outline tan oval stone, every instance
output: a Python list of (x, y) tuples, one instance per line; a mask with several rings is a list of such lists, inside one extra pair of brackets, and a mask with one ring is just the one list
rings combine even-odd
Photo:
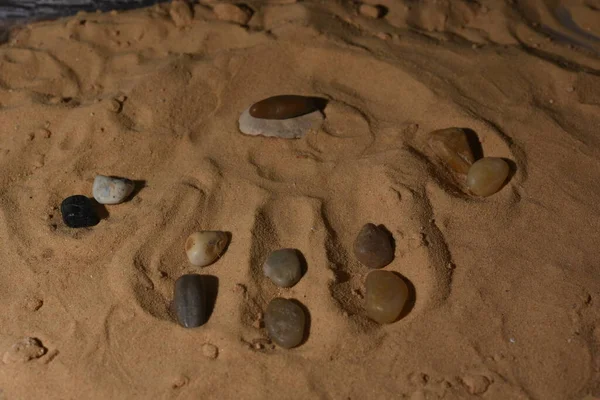
[(454, 171), (461, 174), (467, 174), (474, 161), (474, 156), (466, 134), (463, 129), (457, 128), (448, 128), (431, 132), (428, 141), (430, 147), (437, 156)]
[(394, 273), (389, 271), (381, 270), (369, 272), (366, 281), (366, 312), (369, 317), (375, 321), (382, 324), (392, 323), (396, 321), (400, 315), (408, 299), (409, 293), (408, 287), (404, 280)]
[(227, 245), (228, 241), (228, 236), (225, 232), (217, 231), (204, 231), (191, 234), (186, 241), (185, 246), (186, 253), (191, 264), (197, 266), (205, 266), (214, 262), (221, 254)]
[(472, 193), (478, 196), (489, 196), (499, 191), (508, 177), (510, 170), (508, 163), (501, 158), (485, 157), (474, 163), (469, 170), (467, 177), (467, 186)]

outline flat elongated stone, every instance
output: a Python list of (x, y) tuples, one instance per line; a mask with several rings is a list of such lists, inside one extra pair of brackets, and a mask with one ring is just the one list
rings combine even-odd
[(371, 223), (367, 223), (360, 231), (354, 243), (354, 253), (357, 259), (364, 265), (370, 268), (376, 269), (381, 268), (391, 263), (394, 257), (394, 251), (391, 237), (388, 231)]
[(264, 318), (265, 327), (269, 336), (274, 343), (283, 348), (292, 348), (297, 346), (303, 341), (306, 321), (306, 316), (302, 308), (297, 304), (290, 300), (282, 298), (276, 298), (271, 301), (267, 307)]
[(200, 326), (206, 323), (207, 312), (206, 299), (206, 294), (201, 275), (195, 274), (186, 274), (177, 279), (175, 283), (174, 298), (174, 304), (178, 323), (185, 328), (192, 328)]
[(212, 263), (221, 255), (228, 243), (228, 237), (227, 233), (219, 231), (202, 231), (191, 234), (186, 241), (185, 246), (186, 253), (191, 264), (197, 266), (205, 266)]
[(319, 110), (318, 98), (295, 95), (280, 95), (267, 98), (256, 103), (250, 107), (249, 113), (253, 118), (270, 119), (286, 119), (298, 117)]
[(61, 212), (64, 223), (71, 228), (78, 228), (94, 226), (99, 223), (99, 218), (90, 199), (82, 195), (75, 195), (67, 198), (61, 203)]
[(302, 277), (302, 272), (300, 256), (298, 250), (289, 248), (273, 251), (268, 257), (263, 266), (264, 275), (270, 279), (277, 286), (286, 288), (294, 286)]
[(394, 273), (389, 271), (379, 270), (381, 271), (373, 271), (368, 274), (366, 281), (366, 311), (368, 316), (375, 321), (379, 323), (384, 324), (395, 322), (399, 317), (408, 299), (409, 291), (408, 287), (404, 280)]
[(99, 175), (95, 177), (93, 185), (93, 195), (97, 202), (101, 204), (118, 204), (126, 200), (133, 191), (135, 187), (134, 182), (128, 179)]
[(298, 117), (286, 119), (268, 119), (256, 118), (250, 115), (248, 108), (241, 115), (239, 119), (239, 128), (242, 133), (253, 136), (259, 136), (274, 137), (286, 139), (296, 139), (301, 138), (307, 134), (310, 130), (318, 130), (324, 120), (323, 114), (319, 111), (315, 111)]
[(509, 164), (501, 158), (485, 157), (474, 163), (470, 169), (467, 176), (467, 186), (472, 193), (478, 196), (489, 196), (500, 190), (507, 179), (510, 172)]
[(474, 161), (474, 156), (466, 133), (461, 128), (449, 128), (434, 131), (430, 133), (428, 142), (434, 153), (449, 167), (456, 172), (462, 174), (467, 174)]

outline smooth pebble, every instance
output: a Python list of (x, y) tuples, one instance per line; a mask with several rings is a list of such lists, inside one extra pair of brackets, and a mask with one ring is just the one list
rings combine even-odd
[(281, 347), (289, 349), (297, 346), (303, 341), (306, 321), (306, 316), (302, 308), (297, 304), (290, 300), (282, 298), (276, 298), (271, 301), (267, 307), (264, 318), (265, 327), (269, 336), (274, 343)]
[(302, 268), (299, 250), (288, 248), (273, 251), (267, 258), (263, 266), (263, 274), (267, 277), (277, 286), (286, 288), (294, 286), (302, 277)]
[(490, 157), (486, 157), (479, 160), (472, 165), (468, 172), (467, 179), (467, 186), (472, 193), (479, 196), (487, 197), (499, 191), (509, 176), (510, 170), (508, 163), (504, 160), (500, 158)]
[(24, 363), (34, 359), (42, 357), (45, 354), (47, 350), (37, 338), (26, 337), (13, 344), (9, 350), (5, 352), (2, 359), (5, 364)]
[(295, 95), (279, 95), (264, 99), (254, 104), (250, 108), (249, 113), (253, 118), (268, 119), (287, 119), (297, 117), (314, 112), (319, 110), (319, 103), (323, 101), (319, 98)]
[(221, 255), (228, 243), (228, 237), (227, 233), (220, 231), (202, 231), (191, 234), (186, 241), (185, 248), (187, 256), (191, 264), (200, 267), (208, 265), (212, 263)]
[(178, 323), (185, 328), (193, 328), (203, 325), (206, 321), (207, 312), (206, 299), (206, 294), (201, 275), (195, 274), (186, 274), (177, 279), (175, 283), (174, 298), (174, 306)]
[(125, 178), (109, 177), (110, 176), (97, 175), (94, 180), (93, 187), (93, 195), (98, 203), (112, 205), (121, 203), (129, 197), (135, 188), (135, 185), (133, 181)]
[(357, 259), (364, 265), (370, 268), (377, 269), (381, 268), (391, 263), (394, 257), (394, 250), (390, 233), (383, 227), (368, 223), (362, 227), (354, 243), (354, 253)]
[(404, 280), (394, 273), (390, 271), (381, 270), (371, 272), (367, 275), (366, 284), (366, 312), (369, 317), (378, 323), (385, 324), (395, 322), (398, 318), (403, 310), (408, 299), (409, 291), (408, 287)]
[(100, 220), (94, 208), (94, 206), (91, 200), (85, 196), (81, 195), (76, 195), (66, 198), (61, 204), (61, 212), (64, 223), (71, 228), (78, 228), (94, 226), (98, 224)]
[(434, 131), (430, 133), (428, 142), (434, 153), (451, 169), (460, 174), (467, 174), (474, 161), (474, 156), (466, 133), (463, 129), (457, 128), (449, 128)]
[(321, 111), (317, 111), (294, 118), (284, 119), (270, 119), (256, 118), (251, 116), (248, 107), (241, 115), (238, 122), (240, 131), (247, 135), (273, 137), (287, 139), (296, 139), (301, 138), (307, 134), (310, 130), (318, 130), (325, 119)]

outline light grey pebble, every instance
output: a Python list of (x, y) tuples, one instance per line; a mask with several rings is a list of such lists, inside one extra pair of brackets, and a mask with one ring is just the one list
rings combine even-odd
[(263, 266), (263, 274), (267, 277), (277, 286), (286, 288), (294, 286), (302, 277), (302, 268), (300, 256), (300, 252), (298, 250), (289, 248), (284, 248), (272, 252), (267, 258)]
[(135, 187), (134, 182), (128, 179), (97, 175), (94, 181), (93, 188), (93, 195), (97, 202), (103, 204), (119, 204), (126, 200), (132, 193)]
[(269, 119), (255, 118), (250, 115), (248, 107), (241, 115), (239, 119), (239, 128), (242, 133), (249, 135), (256, 136), (260, 135), (270, 137), (274, 137), (288, 139), (294, 139), (301, 138), (307, 134), (310, 130), (318, 130), (323, 122), (324, 117), (321, 111), (317, 111), (294, 118), (284, 119)]

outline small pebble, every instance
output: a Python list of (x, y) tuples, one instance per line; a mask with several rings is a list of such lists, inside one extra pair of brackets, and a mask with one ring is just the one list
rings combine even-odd
[(490, 157), (485, 157), (474, 163), (468, 172), (467, 179), (467, 186), (472, 193), (478, 196), (487, 197), (499, 191), (508, 178), (510, 171), (508, 163), (504, 160), (500, 158)]
[(462, 174), (467, 174), (474, 161), (474, 156), (466, 133), (461, 128), (448, 128), (434, 131), (430, 133), (428, 142), (434, 153), (455, 172)]
[(486, 377), (481, 375), (467, 375), (462, 378), (463, 385), (465, 385), (469, 393), (473, 395), (480, 395), (486, 392), (490, 384), (490, 380)]
[(37, 135), (43, 138), (47, 138), (46, 139), (51, 137), (51, 133), (48, 129), (44, 128), (41, 128), (37, 130)]
[(302, 341), (304, 337), (306, 318), (304, 311), (298, 304), (290, 300), (282, 298), (275, 298), (269, 304), (266, 309), (264, 322), (268, 334), (272, 341), (279, 346), (288, 349), (298, 346)]
[(379, 271), (373, 271), (368, 274), (366, 281), (366, 312), (369, 317), (375, 321), (381, 324), (393, 323), (398, 319), (408, 299), (409, 291), (408, 287), (404, 280), (394, 273), (390, 271), (381, 270)]
[(375, 19), (379, 18), (384, 15), (383, 14), (383, 8), (381, 7), (376, 6), (368, 4), (361, 4), (359, 8), (359, 13), (364, 16)]
[(206, 295), (201, 275), (195, 274), (186, 274), (177, 279), (175, 283), (174, 298), (174, 304), (177, 320), (180, 325), (186, 328), (193, 328), (198, 327), (207, 322)]
[(193, 19), (191, 8), (185, 0), (173, 0), (170, 5), (169, 13), (176, 27), (180, 28), (191, 24)]
[(134, 182), (128, 179), (123, 178), (111, 177), (100, 175), (96, 175), (93, 185), (93, 195), (97, 202), (101, 204), (107, 204), (112, 205), (121, 203), (129, 197), (135, 188)]
[(251, 106), (249, 112), (252, 117), (264, 119), (285, 119), (294, 118), (320, 110), (319, 109), (319, 103), (321, 100), (317, 98), (297, 95), (278, 95), (259, 101)]
[(240, 131), (247, 135), (273, 137), (285, 139), (297, 139), (303, 137), (312, 130), (318, 130), (324, 120), (323, 114), (319, 111), (315, 111), (311, 113), (294, 118), (284, 119), (270, 119), (256, 118), (250, 115), (249, 109), (246, 109), (241, 115), (238, 122)]
[(41, 357), (45, 354), (47, 350), (37, 338), (26, 337), (13, 344), (9, 350), (5, 352), (2, 359), (5, 364), (24, 363)]
[(76, 228), (88, 227), (97, 225), (100, 221), (97, 215), (91, 200), (85, 196), (81, 195), (75, 195), (67, 198), (61, 203), (61, 212), (64, 223), (69, 227)]
[(114, 99), (109, 99), (105, 104), (107, 110), (112, 111), (110, 112), (118, 113), (121, 111), (122, 105), (118, 100)]
[(263, 266), (264, 275), (270, 279), (274, 284), (280, 287), (287, 288), (294, 286), (302, 277), (302, 273), (301, 262), (298, 250), (287, 248), (273, 251), (268, 257)]
[(202, 267), (211, 264), (221, 255), (228, 243), (228, 237), (227, 233), (220, 231), (202, 231), (191, 234), (186, 241), (185, 246), (186, 253), (189, 260), (192, 265)]
[(247, 25), (252, 15), (251, 9), (243, 8), (233, 4), (222, 3), (220, 4), (215, 4), (213, 7), (213, 11), (218, 19), (220, 20), (232, 22), (241, 25)]
[(205, 343), (202, 347), (202, 352), (204, 356), (210, 359), (216, 359), (218, 356), (218, 348), (212, 344), (208, 343)]
[(392, 238), (389, 232), (385, 228), (369, 223), (362, 227), (354, 243), (354, 253), (357, 259), (364, 265), (370, 268), (377, 269), (381, 268), (391, 263), (394, 258), (394, 250), (392, 242)]

